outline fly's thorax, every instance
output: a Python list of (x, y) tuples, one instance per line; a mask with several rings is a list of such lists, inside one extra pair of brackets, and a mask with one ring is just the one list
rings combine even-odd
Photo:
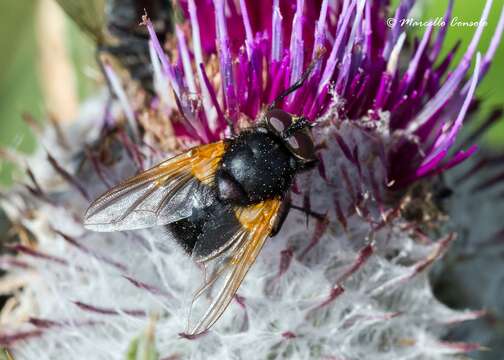
[(291, 185), (299, 166), (296, 159), (279, 139), (264, 129), (256, 129), (244, 132), (236, 138), (229, 141), (218, 171), (215, 180), (218, 195), (221, 200), (242, 205), (252, 204), (284, 195)]

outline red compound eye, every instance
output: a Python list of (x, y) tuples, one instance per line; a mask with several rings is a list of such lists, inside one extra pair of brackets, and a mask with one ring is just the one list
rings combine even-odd
[(307, 162), (316, 161), (314, 142), (309, 129), (303, 129), (298, 131), (291, 136), (286, 139), (286, 143), (294, 155), (299, 159)]
[(266, 122), (268, 129), (282, 139), (285, 144), (296, 158), (305, 162), (311, 162), (316, 160), (313, 138), (312, 139), (310, 128), (301, 128), (293, 133), (289, 134), (285, 131), (294, 124), (294, 119), (292, 115), (280, 109), (271, 109), (266, 114)]
[(270, 129), (278, 135), (282, 136), (283, 132), (293, 123), (292, 115), (280, 109), (271, 109), (266, 114), (266, 121)]

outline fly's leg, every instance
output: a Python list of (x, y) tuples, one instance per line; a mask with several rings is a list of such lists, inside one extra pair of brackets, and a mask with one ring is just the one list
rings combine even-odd
[(287, 195), (283, 201), (279, 210), (279, 212), (270, 234), (270, 238), (271, 237), (275, 236), (281, 229), (287, 217), (287, 216), (291, 209), (297, 210), (302, 212), (307, 215), (307, 219), (310, 216), (320, 221), (326, 221), (327, 216), (295, 205), (291, 203), (290, 195)]
[(315, 212), (312, 211), (303, 207), (298, 206), (291, 204), (290, 207), (291, 208), (299, 211), (304, 213), (308, 216), (310, 216), (318, 220), (322, 220), (321, 221), (326, 219), (326, 215), (325, 215)]

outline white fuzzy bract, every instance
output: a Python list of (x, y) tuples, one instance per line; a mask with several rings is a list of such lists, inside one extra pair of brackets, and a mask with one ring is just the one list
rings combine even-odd
[[(156, 345), (162, 359), (311, 359), (436, 359), (464, 351), (461, 347), (440, 341), (449, 324), (466, 319), (464, 314), (452, 311), (437, 301), (432, 294), (426, 270), (433, 261), (443, 254), (454, 236), (447, 234), (440, 242), (420, 241), (404, 219), (383, 212), (372, 189), (370, 173), (381, 177), (378, 157), (368, 157), (365, 173), (349, 161), (337, 145), (332, 143), (323, 153), (326, 179), (339, 179), (333, 183), (324, 179), (315, 171), (298, 179), (298, 186), (311, 195), (311, 208), (328, 213), (328, 224), (321, 224), (299, 212), (291, 211), (281, 232), (267, 243), (239, 290), (237, 298), (210, 332), (196, 339), (180, 337), (187, 324), (187, 304), (190, 299), (190, 289), (201, 284), (201, 274), (192, 262), (173, 241), (156, 229), (117, 233), (93, 233), (84, 229), (80, 222), (89, 201), (47, 164), (43, 148), (29, 160), (35, 177), (51, 201), (37, 199), (21, 187), (11, 192), (3, 204), (11, 220), (27, 228), (37, 239), (37, 247), (32, 253), (24, 248), (16, 259), (27, 267), (11, 265), (11, 273), (24, 277), (24, 289), (16, 295), (17, 305), (3, 315), (2, 336), (22, 336), (24, 340), (14, 341), (11, 349), (16, 359), (123, 359), (131, 341), (148, 326), (150, 316), (157, 316)], [(77, 179), (92, 198), (107, 188), (88, 164), (78, 170), (80, 150), (98, 130), (82, 120), (64, 131), (72, 147), (64, 151), (57, 142), (45, 145), (59, 154), (58, 164), (70, 173), (79, 173)], [(358, 126), (342, 122), (339, 127), (325, 127), (316, 134), (319, 141), (341, 134), (351, 146), (358, 142), (362, 150), (361, 163), (372, 148), (362, 146), (365, 134)], [(108, 172), (119, 179), (135, 171), (133, 163), (123, 149), (119, 155), (121, 159)], [(302, 203), (304, 195), (294, 196), (294, 203)], [(335, 201), (344, 215), (338, 218)], [(376, 130), (372, 135), (379, 139), (382, 133)], [(350, 183), (361, 188), (349, 189)], [(359, 201), (353, 197), (363, 194)]]

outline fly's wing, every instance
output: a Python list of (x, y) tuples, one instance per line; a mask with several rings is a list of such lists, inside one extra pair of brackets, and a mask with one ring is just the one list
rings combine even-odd
[(251, 206), (233, 209), (240, 226), (235, 227), (235, 232), (224, 245), (209, 253), (204, 245), (200, 251), (198, 247), (203, 239), (198, 239), (193, 252), (193, 258), (204, 266), (204, 283), (194, 294), (189, 314), (188, 335), (195, 335), (206, 331), (219, 319), (234, 297), (245, 276), (255, 260), (274, 226), (281, 204), (281, 199), (272, 199)]
[(86, 228), (96, 231), (115, 231), (128, 230), (165, 225), (190, 216), (194, 207), (201, 208), (210, 204), (204, 203), (213, 201), (211, 196), (204, 196), (209, 192), (202, 189), (213, 183), (214, 176), (225, 150), (225, 142), (218, 142), (193, 148), (133, 177), (114, 187), (95, 200), (86, 211), (84, 222)]
[(79, 27), (89, 35), (90, 35), (97, 44), (103, 44), (105, 40), (105, 0), (56, 0), (58, 3), (71, 19), (76, 22)]

